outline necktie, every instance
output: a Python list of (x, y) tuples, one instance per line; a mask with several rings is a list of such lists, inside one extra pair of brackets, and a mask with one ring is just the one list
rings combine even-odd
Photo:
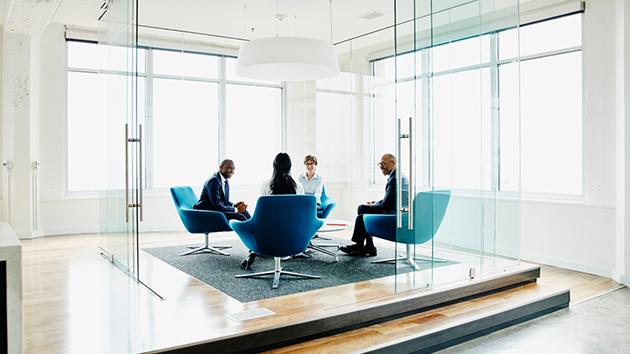
[(227, 205), (229, 204), (229, 184), (227, 178), (225, 181), (225, 197), (224, 204)]

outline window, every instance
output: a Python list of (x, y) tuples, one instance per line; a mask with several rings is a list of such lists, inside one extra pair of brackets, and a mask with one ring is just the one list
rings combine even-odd
[[(402, 66), (410, 67), (409, 53), (397, 57), (397, 87), (394, 83), (394, 57), (373, 61), (374, 130), (388, 134), (375, 134), (374, 144), (377, 148), (374, 158), (378, 158), (378, 148), (386, 149), (397, 145), (393, 130), (396, 123), (390, 112), (396, 108), (399, 117), (416, 116), (417, 133), (430, 142), (417, 147), (416, 156), (425, 162), (424, 180), (427, 186), (466, 190), (520, 191), (541, 194), (581, 195), (583, 191), (582, 137), (581, 14), (577, 14), (520, 27), (520, 48), (521, 62), (517, 62), (519, 30), (513, 29), (466, 39), (419, 50), (415, 54), (416, 71), (415, 76)], [(424, 171), (416, 171), (417, 177)]]
[[(282, 147), (282, 87), (280, 82), (255, 82), (234, 75), (235, 59), (213, 55), (146, 48), (139, 48), (138, 53), (138, 118), (145, 128), (145, 187), (151, 189), (167, 188), (176, 185), (201, 186), (209, 176), (217, 170), (221, 157), (233, 158), (240, 170), (233, 180), (234, 185), (258, 185), (260, 181), (247, 179), (259, 168), (269, 169), (268, 164)], [(68, 192), (124, 188), (124, 175), (114, 177), (114, 181), (106, 180), (107, 172), (104, 161), (121, 165), (114, 167), (124, 170), (124, 160), (109, 158), (113, 156), (124, 156), (124, 145), (115, 143), (124, 140), (125, 106), (128, 85), (125, 73), (128, 55), (124, 48), (108, 47), (91, 43), (68, 41), (68, 131), (67, 150)], [(105, 109), (98, 109), (111, 92), (122, 96), (115, 98), (111, 102), (121, 102), (110, 116)], [(106, 50), (112, 50), (119, 61), (108, 65)], [(226, 65), (226, 77), (221, 76), (221, 65)], [(111, 121), (110, 117), (121, 117), (119, 121)], [(108, 89), (109, 85), (114, 85), (120, 89)]]

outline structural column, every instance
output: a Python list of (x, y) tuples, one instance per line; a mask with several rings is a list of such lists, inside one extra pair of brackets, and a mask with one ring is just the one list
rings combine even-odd
[(5, 33), (3, 37), (2, 86), (2, 161), (4, 165), (3, 170), (3, 219), (8, 221), (19, 238), (29, 238), (43, 236), (43, 231), (38, 231), (38, 222), (37, 217), (39, 204), (37, 194), (36, 170), (34, 165), (39, 159), (39, 75), (40, 69), (39, 36), (24, 34)]

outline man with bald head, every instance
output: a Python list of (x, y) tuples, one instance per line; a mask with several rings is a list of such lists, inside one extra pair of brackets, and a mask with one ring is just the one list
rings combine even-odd
[[(358, 215), (356, 219), (352, 238), (353, 244), (340, 247), (341, 251), (346, 253), (351, 256), (367, 257), (376, 256), (377, 252), (371, 236), (366, 231), (363, 219), (364, 214), (396, 214), (396, 158), (393, 154), (387, 153), (382, 156), (381, 160), (378, 164), (383, 174), (388, 177), (385, 194), (382, 200), (368, 202), (358, 207)], [(403, 193), (405, 193), (405, 187), (409, 183), (403, 175)]]
[(244, 221), (252, 217), (246, 209), (248, 205), (241, 201), (234, 204), (229, 200), (230, 194), (229, 180), (235, 172), (235, 166), (233, 161), (229, 159), (224, 159), (219, 167), (219, 171), (212, 175), (205, 183), (199, 201), (194, 205), (194, 209), (209, 210), (222, 212), (228, 220), (233, 219)]

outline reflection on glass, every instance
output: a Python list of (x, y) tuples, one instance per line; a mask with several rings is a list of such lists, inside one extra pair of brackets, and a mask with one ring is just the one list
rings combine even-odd
[(154, 81), (153, 148), (153, 188), (167, 188), (179, 185), (200, 186), (219, 167), (218, 147), (216, 140), (218, 133), (218, 83), (164, 79), (156, 79)]

